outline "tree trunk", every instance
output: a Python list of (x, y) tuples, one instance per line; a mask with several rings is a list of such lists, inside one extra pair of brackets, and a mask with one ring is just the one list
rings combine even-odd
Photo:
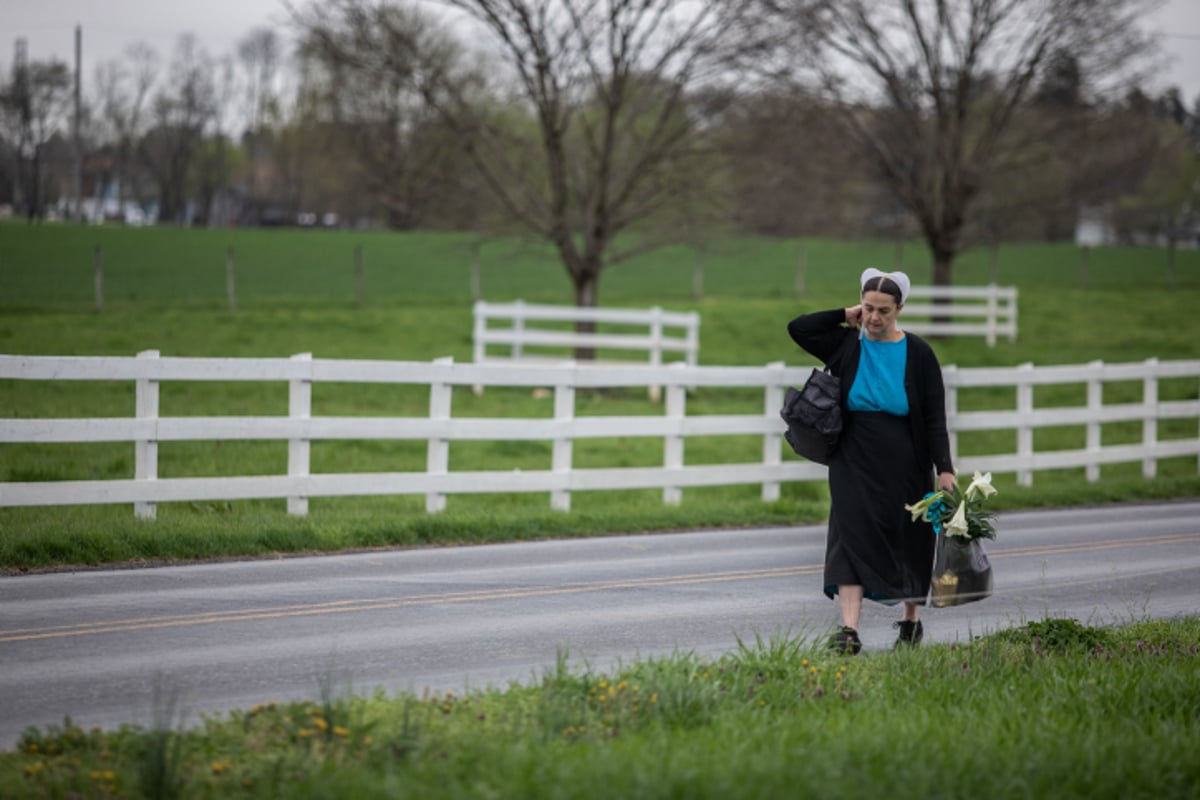
[[(952, 286), (952, 265), (954, 253), (950, 248), (936, 247), (931, 248), (933, 256), (933, 286)], [(953, 320), (949, 313), (935, 313), (930, 317), (935, 325), (943, 325), (948, 324)], [(952, 301), (948, 298), (938, 298), (934, 297), (933, 302), (935, 309), (940, 306), (950, 306)]]
[[(575, 292), (575, 303), (578, 308), (596, 308), (598, 298), (598, 271), (589, 269), (583, 269), (572, 273)], [(576, 347), (575, 352), (575, 360), (595, 360), (595, 349), (591, 347)], [(576, 321), (576, 332), (582, 334), (590, 334), (595, 332), (596, 328), (595, 321)]]

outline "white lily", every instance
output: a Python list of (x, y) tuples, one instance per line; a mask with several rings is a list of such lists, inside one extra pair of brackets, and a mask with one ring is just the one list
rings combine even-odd
[(914, 504), (906, 504), (904, 509), (911, 513), (912, 520), (915, 521), (922, 517), (927, 513), (930, 506), (943, 495), (939, 492), (929, 495)]
[(973, 501), (985, 499), (997, 493), (997, 491), (992, 485), (992, 476), (990, 472), (985, 474), (975, 471), (972, 481), (967, 488), (964, 494), (967, 499)]
[(968, 530), (968, 526), (966, 518), (966, 501), (960, 503), (955, 513), (949, 522), (945, 526), (944, 530), (947, 535), (966, 537)]

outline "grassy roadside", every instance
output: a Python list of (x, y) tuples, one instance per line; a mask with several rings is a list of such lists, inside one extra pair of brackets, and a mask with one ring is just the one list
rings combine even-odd
[[(307, 518), (289, 517), (276, 502), (224, 504), (163, 504), (156, 522), (137, 521), (126, 506), (11, 509), (0, 511), (0, 576), (50, 570), (126, 565), (142, 566), (228, 558), (274, 557), (366, 549), (459, 545), (642, 532), (797, 525), (823, 522), (829, 509), (825, 486), (787, 485), (782, 499), (768, 504), (756, 496), (757, 487), (724, 488), (686, 499), (680, 507), (665, 506), (654, 491), (582, 493), (569, 513), (551, 511), (544, 496), (464, 497), (443, 514), (426, 514), (416, 498), (366, 498), (314, 503)], [(1082, 476), (1041, 475), (1042, 486), (1022, 490), (1008, 477), (996, 481), (1001, 493), (989, 503), (995, 511), (1162, 500), (1200, 496), (1200, 482), (1192, 462), (1190, 474), (1185, 464), (1177, 475), (1161, 475), (1150, 482), (1136, 475), (1087, 483)]]
[(158, 727), (87, 731), (70, 724), (26, 731), (15, 750), (0, 754), (0, 781), (7, 797), (361, 797), (525, 797), (529, 798), (708, 797), (941, 797), (1186, 798), (1200, 789), (1200, 716), (1200, 617), (1096, 628), (1049, 618), (958, 645), (846, 658), (826, 653), (815, 640), (782, 635), (752, 642), (713, 660), (687, 653), (630, 663), (609, 674), (561, 665), (536, 681), (466, 694), (357, 696), (326, 690), (321, 703), (267, 704), (212, 717), (188, 731), (172, 724), (168, 701)]

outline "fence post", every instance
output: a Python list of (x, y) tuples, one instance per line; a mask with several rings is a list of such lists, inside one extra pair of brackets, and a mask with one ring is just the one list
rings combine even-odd
[[(152, 429), (156, 431), (159, 414), (159, 380), (152, 378), (140, 378), (136, 381), (135, 394), (135, 414), (138, 419), (155, 420), (151, 424)], [(157, 481), (157, 443), (156, 434), (135, 441), (135, 481)], [(135, 502), (134, 507), (135, 517), (152, 520), (156, 518), (156, 502)], [(143, 359), (158, 359), (160, 354), (157, 349), (138, 352), (137, 357)]]
[(364, 307), (364, 274), (363, 269), (362, 244), (356, 244), (354, 250), (354, 281), (355, 303), (356, 307), (360, 309)]
[[(301, 353), (293, 355), (291, 359), (298, 362), (308, 362), (307, 378), (295, 378), (289, 381), (289, 418), (293, 420), (300, 419), (311, 419), (311, 402), (312, 390), (311, 369), (312, 353)], [(288, 441), (288, 476), (296, 483), (310, 474), (310, 440), (303, 437), (295, 437)], [(287, 514), (303, 516), (308, 513), (308, 497), (298, 493), (287, 497)]]
[(687, 349), (685, 360), (688, 365), (694, 367), (698, 365), (700, 314), (694, 311), (689, 313), (688, 325), (686, 335)]
[(1143, 394), (1144, 415), (1143, 420), (1143, 447), (1148, 452), (1142, 463), (1143, 478), (1151, 479), (1156, 476), (1157, 461), (1153, 454), (1153, 449), (1157, 443), (1157, 406), (1159, 397), (1157, 371), (1158, 359), (1153, 357), (1146, 360), (1147, 373), (1144, 379)]
[[(565, 429), (574, 418), (576, 390), (574, 384), (574, 372), (572, 371), (571, 383), (561, 383), (555, 386), (554, 403), (554, 417)], [(551, 469), (553, 473), (564, 475), (569, 479), (572, 468), (573, 452), (573, 439), (568, 432), (554, 439), (553, 444)], [(551, 493), (551, 506), (554, 510), (569, 511), (571, 498), (570, 490), (556, 490)], [(574, 361), (569, 365), (574, 368)]]
[(986, 341), (988, 347), (994, 347), (996, 343), (998, 319), (998, 296), (999, 288), (994, 283), (988, 286), (987, 304)]
[(1087, 482), (1096, 482), (1100, 477), (1101, 467), (1098, 459), (1102, 449), (1102, 432), (1101, 417), (1103, 410), (1103, 384), (1101, 379), (1104, 363), (1101, 359), (1089, 362), (1088, 366), (1094, 371), (1094, 376), (1089, 379), (1087, 387), (1087, 404), (1086, 451), (1097, 461), (1088, 463), (1085, 469)]
[(1019, 293), (1017, 287), (1009, 287), (1007, 295), (1007, 309), (1009, 321), (1008, 330), (1008, 337), (1010, 342), (1015, 342), (1017, 338), (1018, 324), (1018, 299)]
[[(486, 353), (484, 338), (487, 326), (486, 321), (487, 317), (486, 304), (481, 300), (476, 300), (473, 305), (474, 328), (473, 333), (473, 363), (478, 364), (483, 363)], [(474, 384), (472, 388), (473, 394), (477, 396), (482, 395), (484, 388), (482, 384)]]
[[(652, 306), (651, 311), (650, 336), (651, 340), (650, 357), (650, 364), (656, 368), (662, 366), (663, 336), (663, 309), (658, 306)], [(648, 387), (648, 397), (651, 402), (657, 403), (661, 396), (661, 385), (654, 384)]]
[(955, 417), (958, 412), (958, 366), (952, 364), (943, 368), (943, 378), (945, 389), (945, 411), (947, 422), (949, 445), (951, 461), (956, 463), (958, 454), (958, 435), (955, 425)]
[(513, 303), (515, 308), (513, 322), (513, 327), (514, 339), (512, 347), (512, 357), (517, 360), (523, 356), (523, 335), (525, 327), (525, 312), (523, 300), (518, 300)]
[[(1033, 388), (1032, 377), (1034, 366), (1030, 361), (1017, 367), (1016, 388), (1017, 408), (1019, 419), (1026, 420), (1031, 417), (1033, 410)], [(1034, 454), (1033, 443), (1033, 427), (1027, 423), (1019, 425), (1017, 429), (1017, 454), (1020, 462), (1031, 463)], [(1018, 485), (1025, 487), (1033, 486), (1033, 469), (1026, 468), (1018, 471)]]
[(101, 245), (97, 244), (94, 250), (94, 296), (95, 308), (97, 312), (102, 312), (104, 307), (103, 255)]
[(237, 309), (235, 271), (235, 258), (233, 246), (227, 246), (226, 271), (226, 283), (228, 310), (236, 313)]
[[(448, 383), (440, 382), (430, 382), (430, 420), (449, 420), (451, 415), (452, 386)], [(431, 475), (448, 475), (449, 445), (448, 439), (432, 437), (428, 440), (427, 459), (427, 473)], [(426, 512), (431, 513), (442, 512), (446, 507), (446, 494), (438, 492), (426, 493)], [(433, 363), (452, 365), (454, 360), (452, 356), (434, 359)]]
[(478, 301), (482, 298), (481, 277), (480, 251), (481, 247), (480, 242), (474, 240), (471, 244), (470, 279), (470, 285), (472, 300)]
[(802, 297), (806, 289), (806, 266), (807, 256), (806, 243), (802, 241), (800, 244), (794, 280), (794, 292), (796, 297)]
[[(675, 382), (667, 387), (665, 409), (666, 418), (682, 424), (685, 415), (686, 395), (686, 387), (681, 383)], [(664, 438), (664, 468), (668, 470), (683, 468), (684, 440), (681, 434), (669, 435)], [(680, 505), (682, 498), (682, 489), (677, 486), (665, 486), (663, 490), (663, 503), (670, 505)], [(681, 363), (673, 363), (667, 368), (674, 370), (685, 368)]]
[[(763, 434), (763, 464), (768, 467), (779, 467), (782, 463), (782, 422), (779, 416), (779, 412), (782, 406), (784, 391), (782, 373), (785, 364), (781, 361), (767, 363), (767, 368), (774, 371), (774, 375), (768, 377), (764, 392), (764, 416), (778, 426), (777, 432)], [(777, 481), (762, 484), (762, 501), (767, 502), (779, 501), (781, 494), (781, 484)]]

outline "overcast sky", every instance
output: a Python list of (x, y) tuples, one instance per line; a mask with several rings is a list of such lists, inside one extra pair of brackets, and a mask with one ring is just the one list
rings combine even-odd
[[(273, 26), (291, 35), (283, 0), (0, 0), (0, 66), (7, 74), (16, 38), (23, 37), (27, 40), (30, 59), (44, 59), (53, 56), (74, 64), (74, 26), (82, 25), (85, 93), (96, 61), (121, 56), (128, 44), (145, 40), (165, 58), (169, 57), (179, 34), (192, 32), (209, 53), (216, 56), (233, 52), (237, 41), (255, 26)], [(1146, 21), (1146, 28), (1165, 34), (1162, 44), (1174, 61), (1160, 79), (1161, 87), (1179, 85), (1189, 108), (1200, 93), (1200, 0), (1169, 0), (1162, 9)]]

